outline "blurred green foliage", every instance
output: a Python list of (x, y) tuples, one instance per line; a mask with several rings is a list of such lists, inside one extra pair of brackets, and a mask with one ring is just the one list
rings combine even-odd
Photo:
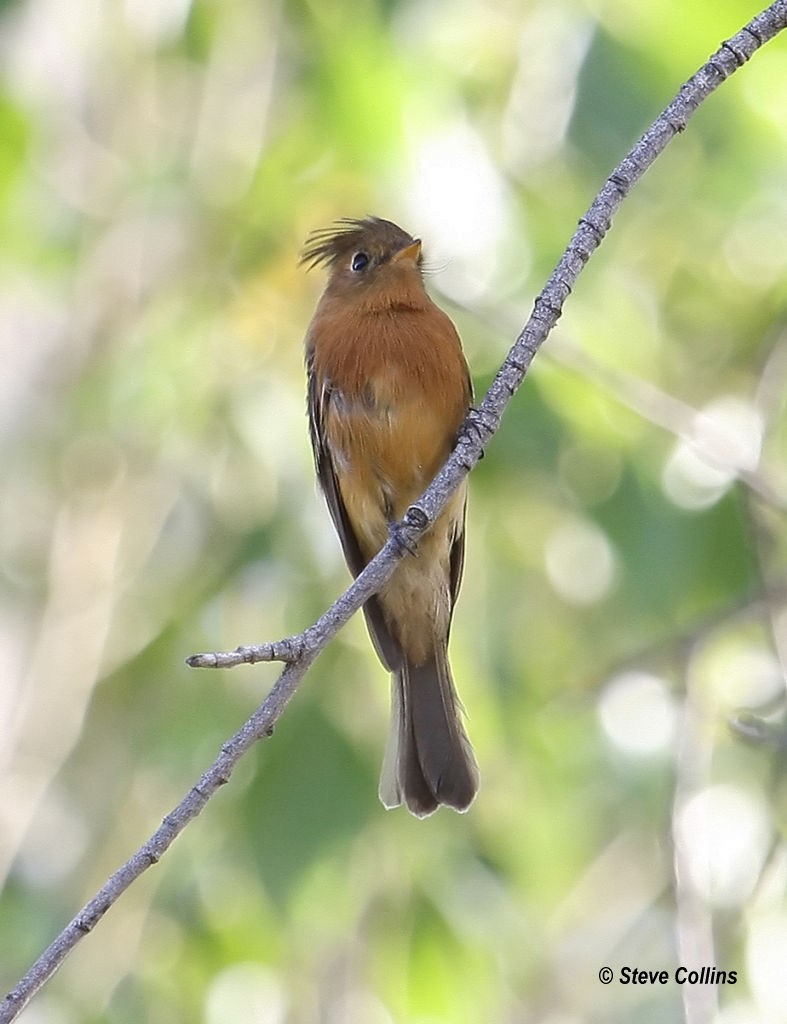
[[(472, 478), (466, 577), (453, 632), (452, 659), (482, 771), (482, 793), (466, 817), (443, 811), (423, 822), (381, 808), (375, 795), (387, 721), (388, 684), (359, 621), (352, 622), (316, 663), (278, 726), (149, 875), (131, 888), (21, 1018), (78, 1024), (274, 1022), (672, 1022), (689, 1011), (719, 1023), (784, 1020), (786, 930), (783, 768), (772, 745), (741, 739), (728, 725), (739, 707), (782, 722), (785, 653), (787, 294), (787, 42), (779, 37), (708, 101), (626, 202)], [(101, 882), (143, 842), (269, 689), (275, 665), (218, 674), (187, 671), (188, 653), (283, 637), (308, 626), (348, 582), (313, 476), (304, 411), (302, 338), (322, 281), (297, 270), (298, 248), (308, 232), (342, 216), (386, 215), (425, 239), (433, 295), (457, 320), (481, 395), (580, 217), (611, 168), (706, 56), (757, 11), (749, 1), (549, 0), (303, 0), (131, 0), (93, 4), (22, 0), (0, 5), (0, 359), (0, 561), (2, 813), (0, 836), (0, 971), (8, 988)], [(738, 971), (738, 984), (714, 989), (600, 985), (601, 966), (672, 970), (679, 963)]]

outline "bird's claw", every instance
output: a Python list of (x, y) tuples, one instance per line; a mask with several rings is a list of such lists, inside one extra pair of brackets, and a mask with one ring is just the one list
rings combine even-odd
[[(484, 416), (477, 408), (469, 408), (465, 419), (459, 431), (458, 440), (464, 440), (471, 443), (478, 441), (483, 445), (489, 438), (493, 432)], [(478, 456), (479, 460), (484, 457), (483, 447)]]
[(402, 522), (394, 522), (389, 525), (389, 535), (394, 544), (398, 547), (400, 551), (408, 553), (417, 558), (417, 543), (409, 539), (406, 532), (407, 526), (423, 531), (428, 524), (428, 516), (416, 505), (409, 507)]

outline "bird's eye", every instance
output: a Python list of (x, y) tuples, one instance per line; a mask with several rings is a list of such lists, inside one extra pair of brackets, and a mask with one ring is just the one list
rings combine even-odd
[(351, 267), (352, 271), (359, 273), (363, 271), (368, 265), (370, 261), (369, 255), (363, 251), (359, 251), (354, 254), (351, 261)]

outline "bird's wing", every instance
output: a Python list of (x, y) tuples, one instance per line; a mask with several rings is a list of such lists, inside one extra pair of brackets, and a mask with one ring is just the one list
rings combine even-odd
[[(461, 519), (458, 523), (456, 533), (450, 554), (450, 578), (451, 612), (456, 602), (461, 585), (464, 565), (465, 543), (465, 527), (467, 499), (465, 496)], [(466, 377), (467, 399), (468, 406), (473, 402), (473, 385), (468, 367)]]
[(461, 584), (464, 565), (466, 500), (461, 519), (457, 526), (457, 532), (450, 551), (450, 582), (451, 604), (452, 612), (458, 596)]
[[(350, 521), (341, 493), (330, 450), (325, 441), (324, 417), (326, 404), (330, 396), (330, 387), (318, 381), (314, 370), (312, 353), (307, 350), (308, 403), (309, 429), (317, 476), (335, 528), (340, 540), (347, 565), (354, 577), (358, 576), (367, 564)], [(388, 629), (378, 599), (374, 596), (363, 605), (369, 631), (379, 657), (390, 671), (395, 671), (400, 667), (402, 660), (401, 650)]]

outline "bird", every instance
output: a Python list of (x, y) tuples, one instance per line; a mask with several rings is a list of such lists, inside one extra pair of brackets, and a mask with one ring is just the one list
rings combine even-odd
[[(472, 380), (457, 330), (448, 315), (431, 300), (424, 285), (422, 242), (389, 220), (370, 216), (343, 219), (308, 236), (301, 255), (301, 264), (326, 267), (328, 280), (307, 330), (305, 344), (309, 430), (317, 477), (350, 572), (356, 577), (380, 549), (447, 460), (473, 400)], [(427, 817), (442, 804), (464, 813), (476, 796), (480, 779), (447, 655), (452, 616), (464, 571), (466, 484), (464, 480), (433, 524), (397, 566), (389, 581), (363, 605), (366, 624), (377, 655), (391, 675), (391, 721), (378, 792), (386, 809), (404, 804), (415, 817)]]

